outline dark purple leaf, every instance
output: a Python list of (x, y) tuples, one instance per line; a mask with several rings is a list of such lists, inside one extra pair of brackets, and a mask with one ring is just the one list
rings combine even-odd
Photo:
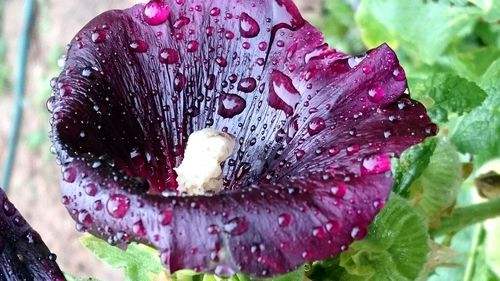
[[(64, 70), (54, 83), (54, 95), (48, 102), (52, 115), (52, 138), (60, 160), (65, 168), (63, 190), (65, 205), (81, 228), (119, 245), (132, 241), (139, 241), (156, 247), (162, 252), (162, 259), (171, 271), (187, 268), (216, 273), (240, 271), (255, 277), (267, 277), (291, 271), (305, 262), (331, 257), (343, 250), (355, 239), (364, 238), (366, 228), (383, 205), (391, 190), (390, 157), (397, 156), (405, 149), (437, 132), (424, 107), (406, 95), (407, 84), (395, 53), (385, 44), (361, 57), (351, 57), (325, 44), (321, 33), (304, 20), (290, 0), (235, 1), (172, 1), (136, 5), (128, 10), (113, 10), (100, 15), (85, 26), (71, 43)], [(223, 167), (224, 191), (211, 196), (176, 197), (176, 175), (173, 169), (181, 163), (188, 136), (193, 132), (208, 127), (229, 133), (237, 139), (237, 149)], [(104, 40), (93, 41), (94, 32), (99, 32)]]
[(15, 207), (9, 200), (3, 190), (0, 189), (0, 202), (2, 209), (0, 212), (0, 280), (14, 281), (27, 280), (42, 280), (61, 281), (66, 280), (55, 261), (57, 256), (50, 252), (38, 233), (29, 225)]

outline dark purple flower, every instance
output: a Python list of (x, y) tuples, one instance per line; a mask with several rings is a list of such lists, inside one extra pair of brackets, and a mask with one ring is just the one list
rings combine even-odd
[(56, 255), (51, 253), (42, 240), (40, 236), (25, 220), (12, 203), (11, 203), (2, 189), (0, 189), (0, 202), (2, 209), (0, 212), (0, 280), (10, 281), (25, 280), (40, 280), (61, 281), (65, 279), (56, 262)]
[[(228, 276), (238, 270), (254, 277), (266, 277), (292, 271), (305, 262), (331, 257), (346, 249), (353, 240), (363, 238), (369, 224), (388, 198), (393, 180), (390, 174), (390, 158), (436, 132), (423, 106), (408, 97), (406, 78), (394, 52), (386, 44), (369, 51), (365, 56), (351, 57), (325, 45), (321, 33), (304, 20), (291, 0), (271, 0), (249, 1), (154, 0), (125, 10), (113, 10), (100, 15), (85, 26), (70, 44), (65, 67), (54, 83), (54, 95), (47, 104), (52, 113), (53, 142), (64, 170), (63, 201), (80, 228), (118, 245), (137, 240), (160, 249), (162, 260), (171, 271), (187, 268)], [(182, 196), (177, 193), (176, 168), (182, 162), (187, 140), (191, 133), (208, 127), (231, 134), (237, 142), (235, 151), (223, 166), (224, 190), (211, 195)]]

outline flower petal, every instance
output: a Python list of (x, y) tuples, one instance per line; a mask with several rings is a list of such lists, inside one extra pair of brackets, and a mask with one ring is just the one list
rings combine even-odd
[(7, 197), (3, 190), (0, 189), (0, 200), (2, 208), (0, 212), (0, 280), (46, 280), (61, 281), (65, 279), (56, 262), (55, 263), (56, 256), (52, 254), (42, 240), (39, 234), (29, 225)]
[[(81, 229), (108, 240), (112, 244), (124, 245), (131, 241), (137, 241), (154, 246), (161, 251), (162, 260), (172, 272), (187, 268), (224, 275), (233, 272), (243, 272), (255, 277), (267, 277), (292, 271), (305, 262), (328, 258), (346, 249), (353, 240), (363, 238), (368, 225), (387, 199), (392, 179), (381, 173), (352, 179), (347, 183), (343, 177), (326, 179), (315, 175), (299, 176), (276, 183), (255, 185), (239, 191), (226, 192), (207, 197), (166, 197), (144, 194), (140, 182), (129, 180), (109, 166), (102, 166), (96, 169), (81, 161), (75, 159), (66, 170), (66, 180), (63, 184), (64, 202)], [(84, 193), (88, 185), (96, 186), (98, 191), (92, 197)]]
[[(65, 170), (63, 192), (67, 208), (80, 227), (113, 243), (137, 241), (149, 244), (161, 250), (164, 262), (172, 271), (188, 268), (225, 275), (238, 271), (257, 277), (267, 277), (291, 271), (305, 262), (335, 256), (354, 240), (362, 238), (368, 225), (385, 202), (391, 189), (390, 159), (436, 131), (423, 106), (409, 98), (404, 72), (392, 50), (384, 44), (363, 57), (350, 57), (324, 44), (321, 33), (304, 21), (290, 0), (235, 1), (164, 1), (154, 0), (145, 5), (138, 5), (127, 10), (106, 12), (87, 24), (71, 43), (64, 69), (54, 85), (54, 96), (48, 103), (53, 115), (53, 141)], [(157, 195), (167, 189), (174, 191), (177, 185), (173, 168), (180, 164), (188, 135), (207, 126), (236, 136), (238, 149), (224, 167), (225, 191), (212, 196), (182, 197)]]

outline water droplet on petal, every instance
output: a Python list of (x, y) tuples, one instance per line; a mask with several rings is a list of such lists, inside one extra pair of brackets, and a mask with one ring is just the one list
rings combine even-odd
[(257, 36), (258, 35), (260, 31), (260, 27), (256, 21), (250, 16), (247, 13), (243, 12), (240, 16), (240, 33), (242, 37), (248, 38), (252, 38)]
[(212, 16), (219, 16), (221, 12), (220, 8), (216, 7), (215, 7), (211, 9), (210, 14)]
[(140, 221), (135, 222), (132, 227), (132, 230), (137, 236), (142, 237), (146, 235), (146, 228), (145, 228), (143, 223), (142, 220), (138, 220)]
[(391, 168), (391, 162), (390, 158), (386, 155), (384, 154), (380, 154), (382, 155), (375, 155), (369, 156), (364, 158), (361, 165), (361, 174), (364, 175), (370, 175), (384, 173), (390, 170)]
[(233, 94), (220, 93), (219, 101), (218, 114), (224, 118), (231, 118), (243, 112), (246, 106), (246, 100), (241, 97), (237, 95)]
[(130, 201), (128, 197), (124, 195), (116, 194), (110, 196), (107, 203), (106, 207), (108, 212), (112, 217), (120, 219), (124, 217), (126, 214), (128, 210), (130, 205)]
[(319, 117), (315, 117), (309, 122), (308, 129), (308, 133), (312, 136), (313, 136), (319, 133), (326, 128), (325, 120)]
[(360, 240), (364, 238), (366, 236), (367, 232), (366, 227), (356, 226), (354, 227), (353, 227), (350, 234), (352, 238), (356, 240)]
[(105, 30), (97, 30), (93, 32), (92, 31), (91, 37), (92, 41), (97, 44), (105, 42), (107, 38), (107, 34)]
[(179, 56), (177, 51), (173, 49), (169, 48), (165, 48), (160, 51), (159, 58), (160, 62), (166, 64), (173, 64), (178, 62), (179, 60)]
[(227, 65), (227, 61), (224, 57), (220, 56), (216, 58), (216, 63), (221, 67), (226, 67)]
[(177, 73), (174, 79), (174, 90), (178, 92), (182, 91), (183, 90), (185, 86), (187, 81), (186, 82), (186, 77), (181, 73)]
[(165, 226), (170, 224), (171, 223), (173, 218), (173, 214), (172, 211), (168, 210), (164, 210), (160, 213), (159, 218), (159, 222), (163, 225)]
[(191, 21), (188, 17), (182, 16), (172, 24), (175, 29), (179, 29), (185, 26), (191, 22)]
[(292, 218), (293, 219), (291, 215), (284, 213), (285, 214), (281, 214), (278, 218), (278, 222), (279, 226), (284, 227), (288, 226), (292, 222)]
[(234, 276), (236, 272), (230, 266), (226, 265), (217, 265), (214, 271), (215, 275), (224, 279), (230, 278), (230, 277)]
[(248, 221), (243, 217), (235, 217), (224, 224), (223, 228), (224, 232), (228, 233), (235, 236), (241, 235), (245, 233), (248, 230), (249, 226)]
[(404, 69), (400, 66), (399, 65), (393, 70), (393, 74), (394, 80), (399, 81), (404, 81), (406, 79), (406, 75)]
[(346, 194), (347, 189), (347, 185), (344, 183), (340, 182), (330, 188), (330, 192), (336, 197), (341, 198)]
[(207, 231), (209, 234), (214, 235), (219, 234), (220, 232), (220, 228), (216, 225), (210, 225), (209, 227), (208, 225)]
[(87, 184), (84, 188), (86, 194), (92, 197), (96, 195), (97, 193), (97, 188), (95, 184), (94, 183), (91, 183)]
[(170, 8), (166, 5), (165, 5), (163, 0), (152, 0), (144, 6), (143, 14), (143, 18), (146, 23), (153, 26), (162, 24), (166, 21), (168, 17), (170, 12)]
[(140, 40), (134, 40), (129, 44), (129, 48), (134, 52), (139, 53), (143, 53), (148, 51), (149, 46), (146, 41)]
[(69, 167), (67, 168), (66, 168), (63, 174), (63, 180), (66, 182), (71, 183), (75, 182), (75, 181), (77, 177), (77, 169), (73, 167)]
[(273, 70), (271, 74), (271, 84), (269, 90), (268, 102), (270, 106), (275, 109), (284, 111), (288, 116), (292, 115), (297, 105), (301, 99), (300, 93), (298, 91), (294, 86), (292, 81), (290, 77), (279, 71)]
[(255, 79), (251, 77), (247, 77), (249, 78), (245, 78), (241, 79), (238, 85), (237, 89), (240, 91), (247, 93), (249, 93), (255, 90), (256, 86), (257, 83)]
[(13, 204), (5, 197), (3, 203), (2, 208), (5, 215), (9, 217), (14, 215), (16, 212), (16, 210)]
[(196, 52), (198, 49), (199, 45), (198, 41), (194, 40), (191, 40), (193, 41), (188, 42), (187, 49), (188, 52)]
[(382, 88), (377, 86), (373, 88), (368, 91), (368, 97), (370, 101), (375, 102), (379, 102), (385, 98), (385, 92)]
[(83, 210), (79, 212), (77, 220), (79, 220), (77, 221), (83, 225), (83, 226), (88, 227), (93, 223), (93, 220), (91, 214), (85, 210)]
[(320, 227), (314, 227), (313, 229), (313, 233), (312, 231), (313, 236), (317, 238), (321, 238), (325, 237), (326, 233), (325, 230), (322, 226)]

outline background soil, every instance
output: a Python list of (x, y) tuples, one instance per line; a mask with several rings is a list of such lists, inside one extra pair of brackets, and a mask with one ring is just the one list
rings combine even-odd
[[(123, 280), (121, 273), (96, 260), (89, 252), (80, 245), (78, 238), (81, 234), (76, 231), (73, 222), (60, 202), (59, 184), (60, 172), (54, 157), (49, 153), (50, 142), (48, 138), (48, 114), (45, 108), (45, 102), (50, 94), (49, 79), (58, 74), (57, 59), (64, 51), (65, 46), (82, 26), (98, 14), (111, 8), (126, 8), (141, 0), (38, 0), (36, 16), (36, 24), (32, 37), (32, 43), (30, 51), (26, 97), (24, 106), (25, 112), (18, 152), (9, 193), (11, 199), (34, 228), (38, 230), (51, 250), (58, 255), (58, 262), (63, 271), (79, 276), (93, 276), (104, 281)], [(4, 12), (2, 24), (4, 37), (8, 49), (5, 61), (0, 61), (0, 65), (7, 66), (7, 79), (5, 84), (0, 83), (0, 111), (3, 115), (0, 119), (0, 168), (3, 168), (9, 131), (11, 126), (11, 109), (13, 105), (12, 88), (13, 74), (16, 67), (15, 60), (18, 53), (18, 40), (21, 28), (23, 0), (0, 0), (4, 2)], [(321, 0), (295, 0), (307, 19), (315, 18), (321, 11)]]

